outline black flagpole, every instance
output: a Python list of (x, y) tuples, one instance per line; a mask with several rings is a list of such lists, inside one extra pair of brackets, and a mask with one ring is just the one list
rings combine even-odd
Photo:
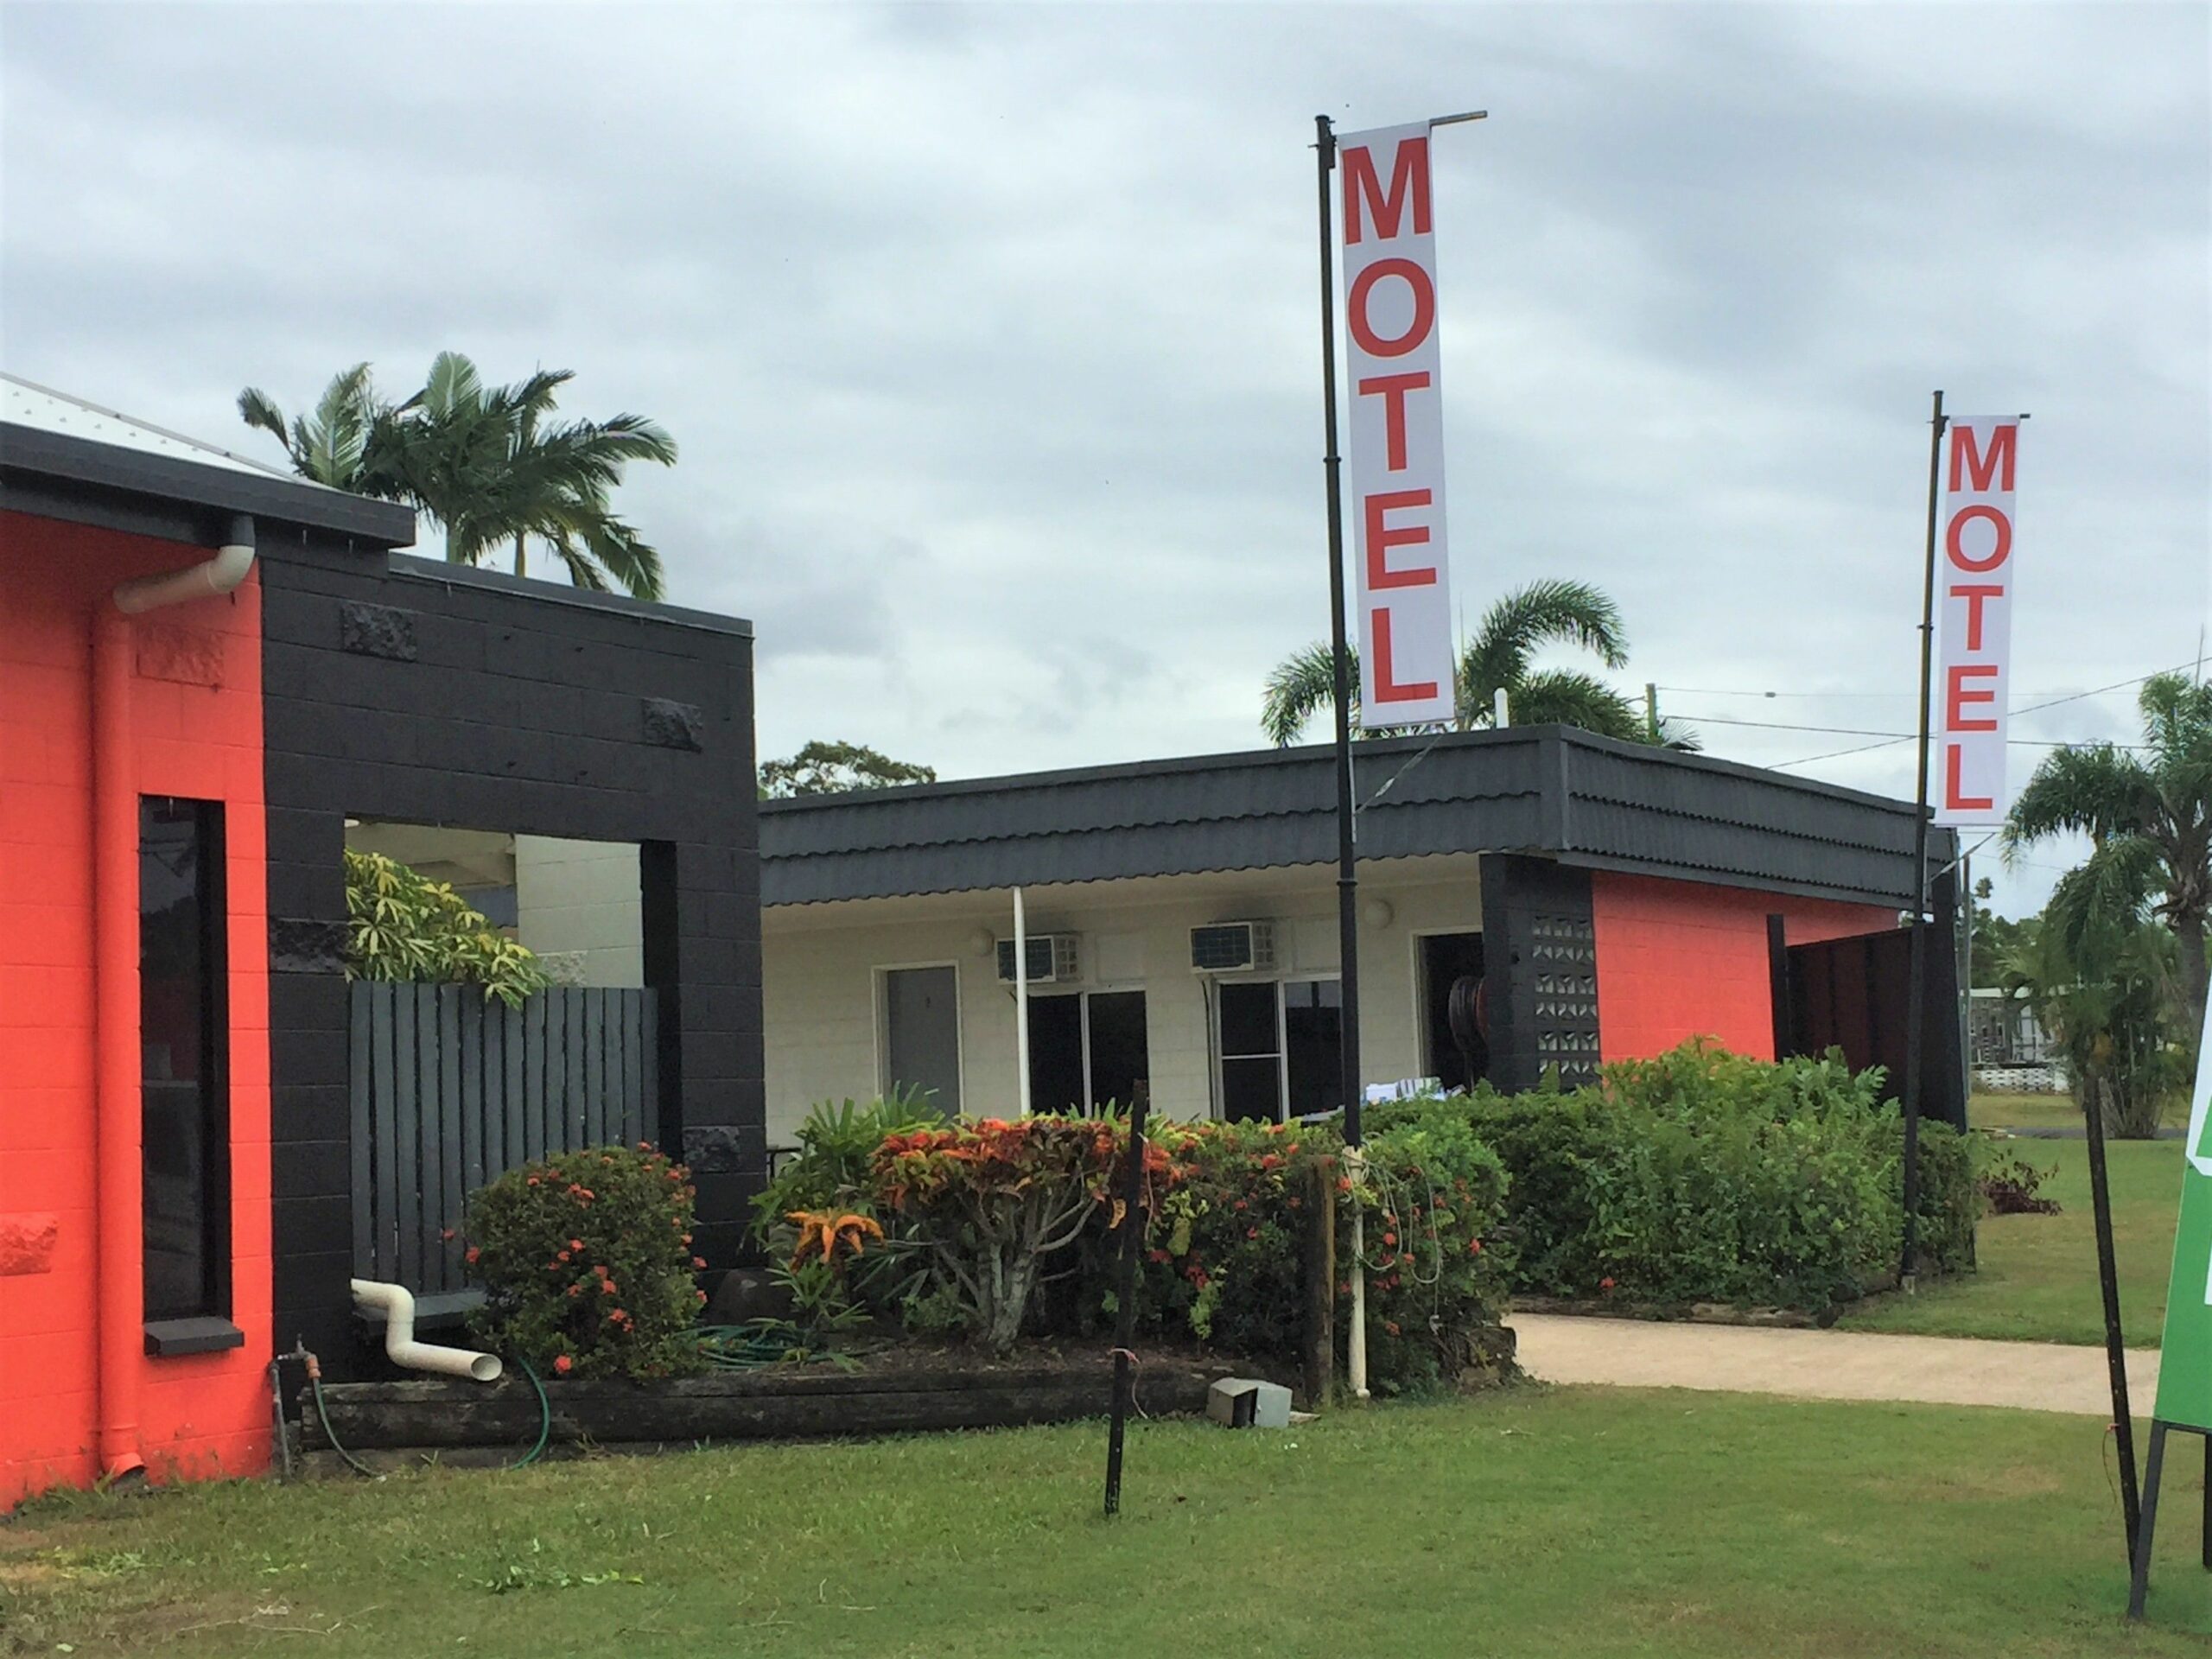
[(1344, 1099), (1344, 1137), (1349, 1147), (1362, 1145), (1355, 834), (1351, 728), (1352, 696), (1347, 635), (1338, 442), (1331, 177), (1337, 149), (1330, 118), (1316, 115), (1322, 350), (1324, 363), (1325, 442), (1325, 456), (1334, 695), (1340, 969), (1340, 1086)]
[(1932, 663), (1941, 445), (1945, 426), (1942, 391), (1933, 393), (1919, 679), (1919, 711), (1911, 923), (1904, 1106), (1903, 1236), (1899, 1285), (1909, 1294), (1916, 1286), (1919, 1186), (1918, 1147), (1925, 1014), (1927, 875)]

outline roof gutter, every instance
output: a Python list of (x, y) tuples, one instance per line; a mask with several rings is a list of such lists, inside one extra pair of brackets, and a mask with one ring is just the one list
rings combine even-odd
[(92, 696), (96, 1024), (96, 1154), (99, 1456), (103, 1474), (108, 1480), (143, 1470), (138, 1419), (140, 1371), (144, 1354), (143, 1090), (138, 874), (140, 819), (130, 706), (135, 661), (131, 617), (165, 607), (230, 594), (243, 582), (255, 559), (255, 533), (251, 517), (232, 515), (223, 543), (211, 558), (179, 570), (127, 580), (98, 611), (93, 620)]

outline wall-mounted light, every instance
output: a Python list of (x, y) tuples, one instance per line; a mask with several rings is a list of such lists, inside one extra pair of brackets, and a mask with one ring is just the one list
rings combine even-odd
[(986, 957), (993, 952), (996, 942), (995, 937), (989, 928), (979, 925), (971, 931), (969, 939), (971, 953), (979, 957)]
[(1395, 919), (1395, 909), (1389, 900), (1377, 897), (1370, 897), (1363, 901), (1361, 912), (1363, 922), (1370, 928), (1379, 930), (1388, 928)]

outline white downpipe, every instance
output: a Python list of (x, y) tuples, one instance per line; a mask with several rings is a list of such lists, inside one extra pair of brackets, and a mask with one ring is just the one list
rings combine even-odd
[(229, 594), (240, 585), (255, 562), (255, 537), (252, 519), (245, 515), (233, 515), (224, 543), (208, 560), (174, 571), (130, 579), (118, 585), (113, 594), (114, 604), (124, 614), (134, 615), (189, 601)]
[(1496, 690), (1494, 702), (1494, 728), (1503, 730), (1510, 723), (1508, 694), (1505, 687), (1500, 686)]
[(492, 1354), (415, 1341), (413, 1334), (415, 1307), (413, 1294), (397, 1284), (351, 1279), (351, 1294), (361, 1306), (382, 1310), (386, 1320), (385, 1347), (388, 1358), (402, 1368), (466, 1377), (483, 1383), (495, 1381), (502, 1375), (502, 1361)]
[(1027, 1020), (1027, 983), (1026, 916), (1022, 890), (1017, 887), (1013, 890), (1015, 955), (1016, 1038), (1018, 1075), (1018, 1098), (1020, 1115), (1026, 1117), (1032, 1113), (1029, 1036)]
[[(1363, 1205), (1355, 1190), (1351, 1226), (1351, 1320), (1347, 1338), (1347, 1377), (1355, 1397), (1362, 1401), (1369, 1398), (1366, 1332), (1366, 1288), (1364, 1273)], [(1347, 1147), (1344, 1154), (1346, 1168), (1357, 1189), (1364, 1180), (1363, 1149)]]

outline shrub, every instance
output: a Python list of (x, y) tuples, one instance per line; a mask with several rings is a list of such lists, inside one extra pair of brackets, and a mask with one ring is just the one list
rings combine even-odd
[[(994, 1119), (912, 1129), (885, 1138), (873, 1156), (872, 1175), (879, 1203), (911, 1220), (967, 1330), (1001, 1353), (1017, 1340), (1047, 1258), (1073, 1245), (1097, 1214), (1120, 1207), (1116, 1170), (1128, 1161), (1128, 1135), (1125, 1121), (1033, 1116), (1013, 1122)], [(1167, 1174), (1166, 1151), (1155, 1141), (1147, 1145), (1147, 1168), (1164, 1183)]]
[(487, 1296), (474, 1326), (487, 1346), (518, 1353), (543, 1375), (663, 1376), (698, 1370), (701, 1361), (693, 1325), (702, 1297), (691, 1275), (702, 1264), (691, 1251), (694, 1190), (683, 1166), (643, 1145), (635, 1150), (608, 1146), (565, 1153), (509, 1171), (481, 1189), (469, 1204), (469, 1261)]
[(1989, 1213), (1998, 1215), (2060, 1213), (2061, 1207), (2056, 1200), (2040, 1195), (2041, 1183), (2056, 1173), (2056, 1166), (2050, 1170), (2038, 1170), (2017, 1155), (1982, 1173), (1976, 1183)]
[[(1161, 1148), (1170, 1174), (1149, 1222), (1140, 1287), (1138, 1316), (1146, 1334), (1196, 1339), (1253, 1358), (1294, 1357), (1303, 1320), (1302, 1211), (1318, 1189), (1314, 1170), (1335, 1171), (1341, 1143), (1333, 1129), (1237, 1122), (1168, 1122), (1154, 1124), (1147, 1146)], [(1102, 1228), (1095, 1236), (1083, 1277), (1091, 1306), (1103, 1318), (1114, 1313), (1113, 1236)]]
[(385, 855), (348, 849), (344, 853), (349, 923), (345, 965), (349, 977), (372, 981), (477, 984), (512, 1006), (550, 983), (533, 952), (497, 930), (447, 884), (436, 882)]
[[(1378, 1392), (1401, 1393), (1488, 1378), (1496, 1369), (1489, 1333), (1502, 1322), (1511, 1280), (1512, 1251), (1496, 1238), (1508, 1185), (1504, 1167), (1496, 1152), (1478, 1140), (1465, 1116), (1438, 1101), (1415, 1103), (1365, 1140), (1363, 1173), (1352, 1185), (1347, 1201), (1362, 1205), (1367, 1282), (1369, 1380)], [(1339, 1261), (1349, 1249), (1349, 1230), (1339, 1228)], [(1349, 1300), (1340, 1302), (1339, 1323), (1349, 1318)]]
[[(1506, 1240), (1516, 1248), (1518, 1289), (1541, 1294), (1675, 1303), (1707, 1300), (1821, 1308), (1866, 1293), (1894, 1274), (1902, 1243), (1902, 1125), (1896, 1109), (1879, 1102), (1879, 1071), (1853, 1075), (1838, 1057), (1762, 1063), (1694, 1042), (1662, 1057), (1607, 1066), (1600, 1086), (1568, 1094), (1504, 1097), (1483, 1089), (1449, 1103), (1477, 1138), (1495, 1150), (1508, 1173)], [(1976, 1205), (1969, 1147), (1945, 1124), (1923, 1124), (1921, 1146), (1920, 1261), (1932, 1272), (1970, 1266)], [(1384, 1107), (1374, 1117), (1386, 1127), (1419, 1108)]]

